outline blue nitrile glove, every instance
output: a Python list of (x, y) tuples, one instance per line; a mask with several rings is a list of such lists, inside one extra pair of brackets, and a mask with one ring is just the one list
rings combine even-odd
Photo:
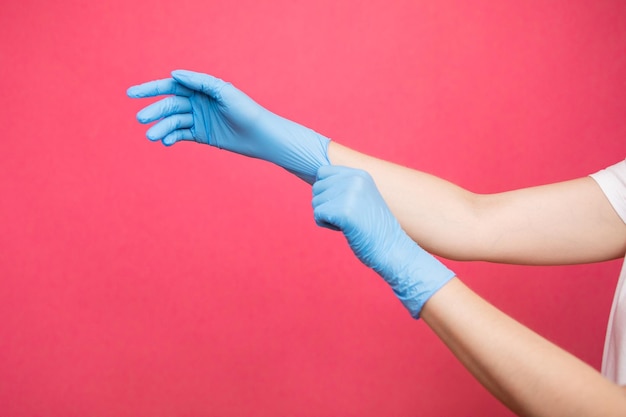
[(160, 140), (166, 145), (171, 145), (180, 140), (190, 140), (214, 146), (248, 156), (273, 162), (312, 184), (319, 166), (328, 164), (327, 150), (329, 139), (308, 128), (281, 117), (267, 110), (232, 85), (210, 75), (183, 70), (172, 71), (172, 78), (153, 81), (131, 87), (127, 91), (128, 97), (137, 98), (171, 95), (141, 110), (137, 115), (137, 119), (142, 123), (158, 122), (147, 131), (146, 135), (152, 141)]
[(382, 276), (414, 318), (418, 318), (425, 302), (446, 283), (456, 275), (415, 243), (403, 230), (387, 206), (370, 175), (364, 171), (340, 166), (324, 166), (319, 169), (317, 179), (313, 186), (313, 203), (315, 221), (320, 226), (342, 231), (356, 256), (366, 265)]

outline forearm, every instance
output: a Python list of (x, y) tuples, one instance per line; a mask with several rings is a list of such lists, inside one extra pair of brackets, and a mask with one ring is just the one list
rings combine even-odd
[(590, 367), (504, 314), (478, 296), (458, 280), (454, 279), (447, 284), (426, 303), (420, 317), (425, 321), (475, 377), (494, 395), (512, 410), (522, 416), (626, 416), (626, 396), (621, 388), (611, 383)]
[(385, 161), (355, 151), (331, 141), (327, 151), (331, 164), (358, 168), (369, 172), (392, 212), (409, 236), (429, 252), (451, 259), (464, 260), (477, 260), (521, 264), (563, 264), (601, 261), (623, 256), (626, 249), (626, 226), (614, 211), (600, 189), (591, 178), (585, 177), (571, 181), (487, 195), (476, 194), (435, 176)]
[(482, 256), (477, 244), (477, 220), (476, 203), (478, 196), (452, 183), (432, 175), (360, 153), (335, 142), (331, 142), (328, 149), (329, 160), (332, 164), (352, 167), (367, 171), (373, 178), (377, 187), (392, 212), (407, 233), (425, 249), (432, 253), (451, 259), (471, 260), (478, 259)]

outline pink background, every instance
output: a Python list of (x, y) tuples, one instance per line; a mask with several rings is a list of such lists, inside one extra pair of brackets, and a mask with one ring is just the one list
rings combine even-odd
[[(626, 2), (622, 1), (302, 1), (4, 1), (0, 18), (0, 128), (3, 146), (0, 155), (0, 405), (2, 416), (504, 416), (511, 414), (474, 381), (422, 322), (412, 320), (381, 280), (354, 258), (341, 235), (315, 226), (310, 205), (310, 187), (277, 167), (189, 142), (169, 148), (148, 142), (134, 114), (151, 101), (128, 100), (124, 90), (133, 84), (166, 76), (176, 67), (208, 72), (233, 82), (266, 107), (358, 150), (439, 175), (477, 192), (492, 192), (583, 176), (623, 159), (626, 153)], [(621, 261), (565, 267), (526, 267), (447, 262), (473, 289), (514, 317), (599, 368), (607, 316)]]

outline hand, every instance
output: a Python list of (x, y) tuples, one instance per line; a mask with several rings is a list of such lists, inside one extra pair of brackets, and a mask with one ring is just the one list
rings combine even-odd
[(395, 293), (414, 318), (418, 318), (424, 303), (455, 275), (437, 260), (416, 244), (402, 229), (378, 191), (372, 178), (364, 171), (338, 166), (323, 166), (318, 171), (317, 180), (313, 186), (313, 203), (315, 221), (320, 226), (342, 231), (354, 253), (364, 264), (373, 269), (387, 281)]
[(171, 95), (146, 107), (137, 114), (137, 119), (142, 123), (158, 122), (145, 133), (149, 139), (154, 141), (161, 140), (164, 144), (169, 146), (181, 140), (189, 140), (214, 146), (244, 155), (269, 161), (284, 168), (310, 183), (314, 182), (317, 170), (320, 166), (328, 164), (327, 149), (329, 139), (303, 126), (281, 117), (265, 109), (231, 84), (209, 75), (183, 70), (172, 71), (172, 78), (153, 81), (131, 87), (127, 91), (128, 97), (137, 98)]

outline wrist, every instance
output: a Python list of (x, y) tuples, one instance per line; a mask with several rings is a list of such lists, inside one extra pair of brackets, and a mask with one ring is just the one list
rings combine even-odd
[(391, 271), (391, 275), (385, 278), (390, 285), (398, 299), (402, 302), (413, 318), (418, 319), (425, 303), (448, 282), (455, 277), (455, 273), (448, 268), (414, 242), (407, 237), (406, 248), (397, 248), (390, 252), (391, 265), (399, 265)]
[(317, 173), (320, 167), (326, 165), (330, 165), (328, 157), (328, 150), (330, 139), (306, 127), (300, 126), (305, 131), (300, 131), (298, 135), (293, 135), (289, 140), (289, 145), (281, 157), (276, 163), (305, 181), (311, 185), (316, 181)]

